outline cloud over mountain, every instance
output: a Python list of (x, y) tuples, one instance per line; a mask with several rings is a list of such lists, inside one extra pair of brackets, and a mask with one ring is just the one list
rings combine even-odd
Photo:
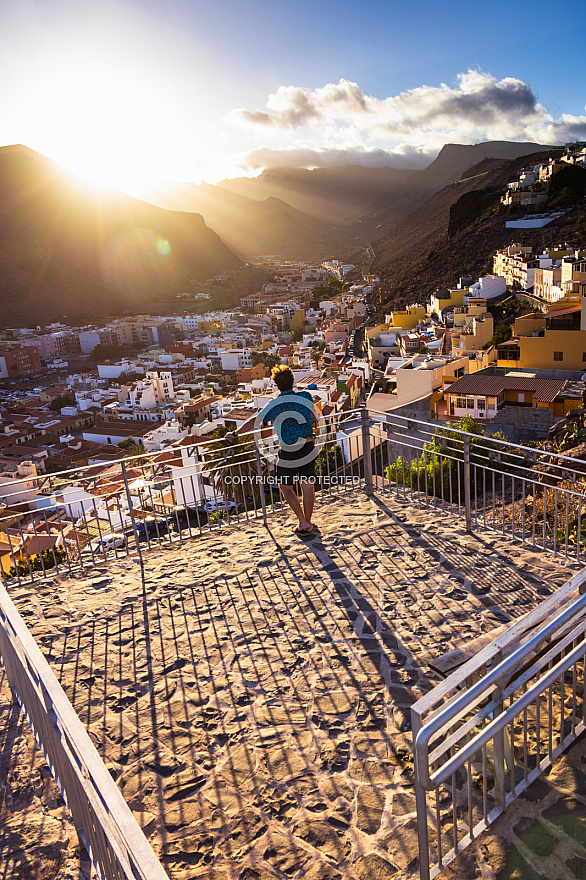
[(262, 147), (248, 153), (242, 165), (247, 170), (256, 171), (264, 167), (323, 168), (350, 165), (360, 165), (370, 167), (383, 167), (391, 165), (398, 169), (414, 169), (426, 167), (436, 155), (436, 150), (429, 151), (407, 146), (403, 150), (388, 151), (377, 148), (369, 149), (364, 147), (339, 149), (332, 148), (316, 149), (305, 147), (278, 149)]
[[(244, 167), (257, 168), (268, 158), (272, 164), (290, 164), (294, 159), (316, 165), (340, 164), (355, 160), (361, 164), (384, 164), (385, 153), (389, 164), (396, 164), (395, 160), (414, 160), (410, 167), (421, 167), (422, 157), (429, 157), (447, 142), (470, 143), (486, 140), (524, 140), (553, 144), (586, 138), (586, 116), (563, 115), (556, 120), (539, 102), (531, 86), (519, 79), (507, 76), (499, 81), (488, 73), (477, 70), (469, 70), (459, 75), (454, 85), (422, 86), (384, 98), (366, 95), (356, 83), (343, 79), (316, 89), (284, 85), (268, 97), (266, 109), (239, 109), (230, 114), (229, 121), (263, 133), (273, 145), (255, 150), (247, 156)], [(283, 136), (287, 136), (289, 146), (281, 146)]]

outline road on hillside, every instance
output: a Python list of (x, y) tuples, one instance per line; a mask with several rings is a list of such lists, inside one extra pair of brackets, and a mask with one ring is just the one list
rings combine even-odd
[(375, 257), (375, 253), (370, 243), (366, 246), (366, 250), (368, 255), (368, 261), (363, 269), (362, 273), (363, 277), (368, 276), (370, 269)]

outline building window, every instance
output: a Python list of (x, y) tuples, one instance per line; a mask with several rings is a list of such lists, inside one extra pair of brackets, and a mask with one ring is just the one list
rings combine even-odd
[(554, 351), (553, 356), (553, 360), (556, 361), (563, 361), (563, 352), (559, 351)]
[(585, 362), (586, 362), (586, 352), (583, 352), (582, 357), (582, 361)]

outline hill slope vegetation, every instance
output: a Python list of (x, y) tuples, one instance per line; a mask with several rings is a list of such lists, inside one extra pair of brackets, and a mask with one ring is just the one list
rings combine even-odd
[(176, 210), (199, 212), (233, 250), (246, 257), (263, 254), (275, 254), (287, 259), (325, 258), (367, 243), (391, 230), (394, 226), (445, 186), (458, 181), (466, 169), (487, 157), (509, 159), (536, 150), (539, 145), (502, 142), (492, 142), (476, 145), (446, 145), (435, 160), (424, 170), (400, 170), (390, 167), (348, 166), (316, 169), (276, 168), (266, 169), (259, 177), (224, 180), (215, 186), (183, 184), (152, 192), (151, 198), (156, 204)]
[(143, 302), (168, 297), (187, 289), (191, 280), (200, 280), (225, 270), (239, 267), (241, 262), (197, 214), (166, 211), (112, 190), (98, 190), (87, 187), (45, 158), (23, 146), (0, 148), (0, 311), (2, 324), (21, 322), (41, 322), (65, 315), (98, 315), (125, 309), (139, 311)]
[[(568, 213), (542, 229), (513, 229), (505, 227), (507, 220), (524, 213), (524, 208), (511, 215), (500, 205), (500, 197), (505, 192), (507, 183), (515, 179), (519, 166), (533, 164), (559, 154), (562, 150), (550, 148), (508, 161), (486, 159), (469, 169), (462, 180), (443, 189), (384, 236), (373, 242), (375, 257), (373, 267), (383, 279), (385, 288), (392, 291), (387, 303), (399, 306), (414, 301), (426, 301), (436, 288), (455, 285), (461, 276), (469, 274), (475, 276), (492, 271), (492, 257), (496, 250), (512, 243), (520, 243), (542, 250), (561, 242), (577, 247), (586, 245), (586, 216), (583, 208), (571, 200), (563, 206)], [(357, 250), (353, 255), (358, 260), (362, 257)]]

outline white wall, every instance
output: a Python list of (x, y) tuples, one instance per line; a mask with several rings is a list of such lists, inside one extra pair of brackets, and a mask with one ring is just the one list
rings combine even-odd
[(82, 353), (88, 354), (92, 352), (96, 345), (98, 345), (100, 341), (100, 336), (98, 331), (83, 331), (79, 333), (79, 339)]
[(500, 295), (506, 293), (506, 281), (503, 276), (487, 275), (479, 278), (470, 288), (470, 296), (480, 296), (489, 299)]

